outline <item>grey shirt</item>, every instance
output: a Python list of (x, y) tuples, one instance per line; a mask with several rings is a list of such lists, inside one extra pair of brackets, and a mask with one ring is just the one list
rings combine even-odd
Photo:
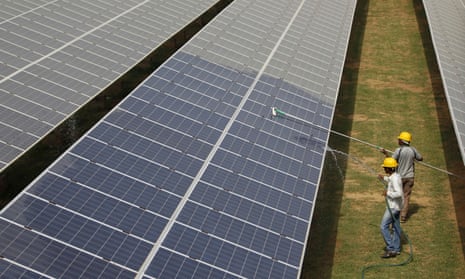
[(424, 160), (422, 156), (414, 147), (404, 145), (397, 148), (393, 153), (392, 157), (397, 160), (398, 164), (397, 171), (402, 178), (413, 178), (415, 169), (414, 164), (415, 160), (420, 161)]

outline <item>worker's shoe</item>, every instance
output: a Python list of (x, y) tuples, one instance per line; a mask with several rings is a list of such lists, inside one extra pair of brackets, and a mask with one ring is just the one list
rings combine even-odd
[[(393, 251), (391, 252), (395, 252), (397, 256), (401, 254), (401, 252), (399, 251)], [(385, 247), (383, 249), (385, 252), (389, 250), (387, 249), (389, 248)]]
[(386, 251), (382, 256), (381, 254), (381, 258), (390, 258), (395, 257), (399, 254), (396, 254), (399, 252), (393, 251)]

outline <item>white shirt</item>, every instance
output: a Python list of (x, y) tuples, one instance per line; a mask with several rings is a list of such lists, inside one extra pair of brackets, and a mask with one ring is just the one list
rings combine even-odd
[(390, 208), (393, 209), (400, 211), (402, 208), (404, 200), (404, 199), (401, 176), (396, 172), (395, 172), (388, 176), (384, 176), (384, 180), (388, 183), (386, 191), (386, 197)]

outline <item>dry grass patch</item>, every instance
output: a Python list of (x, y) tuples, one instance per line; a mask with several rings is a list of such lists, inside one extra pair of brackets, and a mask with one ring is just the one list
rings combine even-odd
[[(369, 269), (364, 278), (462, 278), (465, 273), (464, 247), (465, 229), (465, 181), (418, 164), (416, 180), (411, 200), (411, 218), (402, 226), (409, 237), (411, 243), (404, 241), (402, 256), (387, 260), (380, 259), (383, 243), (379, 230), (379, 223), (385, 208), (384, 198), (380, 195), (383, 186), (376, 180), (375, 172), (381, 172), (382, 153), (361, 143), (333, 135), (329, 144), (333, 148), (349, 155), (327, 155), (316, 206), (302, 278), (359, 278), (363, 267), (387, 263), (400, 264), (409, 258), (409, 244), (413, 245), (413, 261), (407, 265)], [(358, 1), (357, 19), (354, 27), (347, 62), (333, 125), (334, 130), (343, 132), (358, 139), (393, 150), (397, 147), (397, 135), (405, 129), (413, 134), (413, 144), (422, 154), (428, 164), (465, 176), (465, 171), (458, 150), (440, 80), (432, 49), (420, 0), (370, 1)]]

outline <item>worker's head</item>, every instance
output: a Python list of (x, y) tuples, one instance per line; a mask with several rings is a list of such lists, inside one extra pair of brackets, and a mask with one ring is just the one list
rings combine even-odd
[(381, 165), (384, 169), (386, 173), (390, 174), (395, 172), (396, 168), (398, 165), (397, 160), (391, 157), (386, 157), (384, 160), (382, 165)]
[(412, 137), (410, 133), (404, 131), (400, 133), (398, 137), (399, 144), (410, 145), (410, 144)]

